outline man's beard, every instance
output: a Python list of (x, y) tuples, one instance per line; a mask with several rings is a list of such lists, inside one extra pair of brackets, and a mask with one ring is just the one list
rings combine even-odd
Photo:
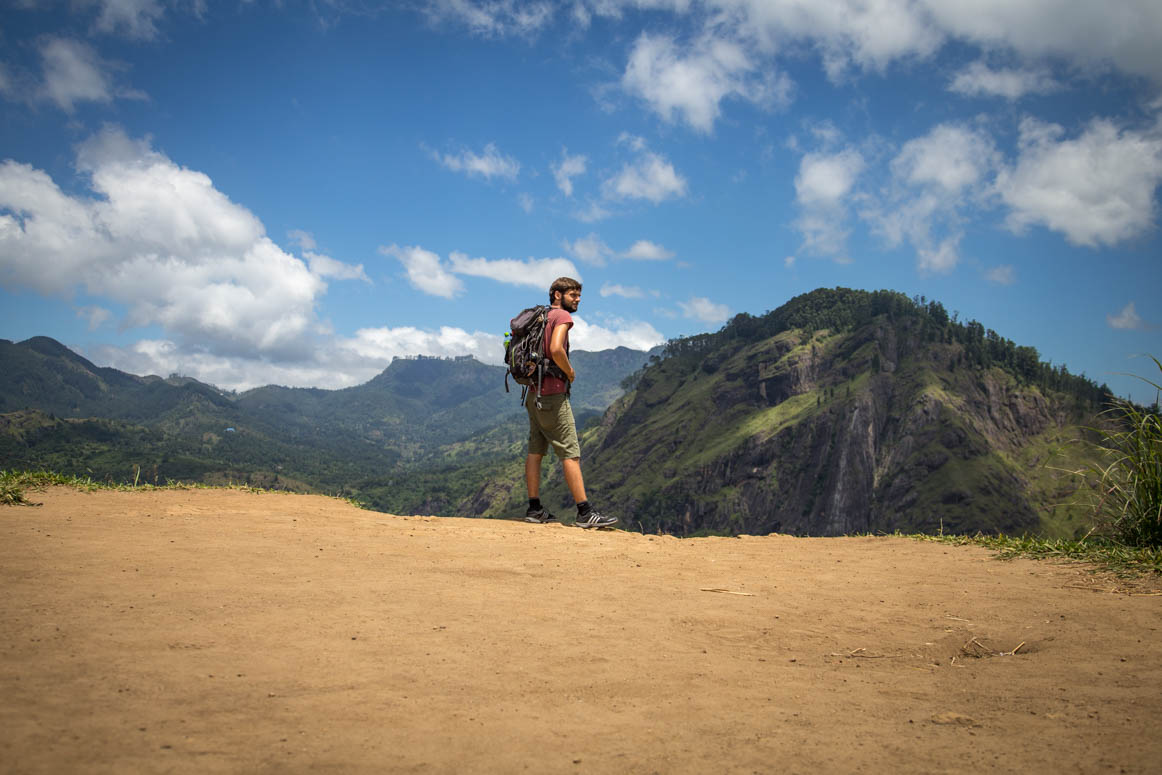
[(562, 306), (567, 312), (571, 313), (575, 313), (577, 310), (579, 305), (579, 301), (562, 300)]

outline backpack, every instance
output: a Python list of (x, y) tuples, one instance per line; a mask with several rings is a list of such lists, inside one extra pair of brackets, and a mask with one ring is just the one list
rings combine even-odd
[(510, 375), (517, 384), (522, 385), (521, 402), (525, 401), (529, 388), (535, 385), (538, 402), (541, 396), (541, 384), (545, 373), (565, 380), (565, 375), (544, 350), (547, 317), (550, 307), (543, 305), (538, 305), (524, 310), (510, 321), (510, 332), (505, 334), (505, 362), (507, 369), (505, 376), (505, 390), (510, 393), (508, 382)]

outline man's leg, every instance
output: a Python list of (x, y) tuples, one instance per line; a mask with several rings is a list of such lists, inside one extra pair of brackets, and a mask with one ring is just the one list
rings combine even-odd
[(526, 458), (526, 481), (528, 496), (531, 499), (539, 498), (539, 490), (541, 474), (542, 456), (529, 453)]
[(562, 461), (564, 476), (566, 483), (575, 502), (579, 504), (587, 501), (580, 463), (580, 458), (569, 458)]

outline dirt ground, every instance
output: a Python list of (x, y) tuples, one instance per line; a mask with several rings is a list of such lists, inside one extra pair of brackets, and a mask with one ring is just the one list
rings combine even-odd
[(891, 538), (673, 538), (502, 521), (388, 516), (322, 497), (210, 490), (85, 493), (58, 488), (29, 495), (42, 506), (0, 508), (0, 770), (7, 773), (426, 772), (700, 773), (945, 772), (1158, 773), (1162, 767), (1162, 598), (1144, 584), (1130, 590), (1071, 566), (995, 559), (986, 550)]

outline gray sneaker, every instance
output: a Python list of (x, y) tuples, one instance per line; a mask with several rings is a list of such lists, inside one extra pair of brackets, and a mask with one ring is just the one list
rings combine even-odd
[(530, 509), (526, 511), (525, 521), (531, 523), (547, 523), (557, 520), (556, 516), (551, 514), (548, 510), (542, 507), (541, 509), (537, 510)]
[(575, 523), (576, 526), (584, 528), (602, 528), (611, 527), (619, 522), (618, 517), (608, 516), (604, 515), (595, 510), (591, 510), (585, 517), (578, 517)]

